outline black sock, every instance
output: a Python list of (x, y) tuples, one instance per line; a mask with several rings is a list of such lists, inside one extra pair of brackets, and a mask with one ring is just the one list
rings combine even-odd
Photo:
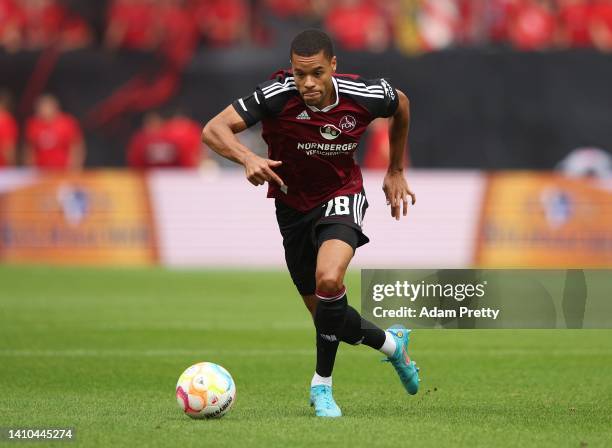
[(347, 300), (346, 293), (338, 299), (332, 301), (320, 299), (317, 306), (314, 320), (317, 333), (316, 345), (317, 347), (317, 354), (316, 373), (323, 377), (327, 377), (331, 376), (333, 369), (340, 338), (340, 334), (344, 325), (347, 308)]
[(369, 346), (378, 350), (383, 346), (386, 336), (384, 331), (372, 323), (362, 318), (358, 312), (353, 307), (348, 306), (346, 313), (345, 325), (342, 331), (341, 338), (342, 341), (353, 345), (362, 344)]

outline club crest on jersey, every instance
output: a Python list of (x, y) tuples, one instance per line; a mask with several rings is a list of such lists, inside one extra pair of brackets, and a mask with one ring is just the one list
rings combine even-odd
[(348, 132), (354, 129), (355, 129), (357, 123), (355, 117), (351, 115), (344, 115), (340, 121), (339, 125), (342, 131)]
[(333, 140), (337, 138), (341, 133), (342, 131), (333, 125), (331, 124), (326, 124), (320, 127), (320, 132), (321, 136), (327, 140)]

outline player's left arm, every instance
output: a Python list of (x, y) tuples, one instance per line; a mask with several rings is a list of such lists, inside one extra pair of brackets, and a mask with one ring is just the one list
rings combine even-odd
[(405, 94), (397, 89), (398, 99), (398, 106), (395, 112), (389, 119), (389, 128), (390, 160), (388, 170), (384, 178), (383, 189), (387, 199), (387, 203), (391, 208), (391, 216), (399, 221), (403, 206), (403, 215), (406, 216), (408, 208), (408, 196), (410, 196), (412, 205), (416, 204), (416, 196), (410, 189), (404, 175), (404, 165), (405, 149), (408, 135), (410, 120), (409, 100)]

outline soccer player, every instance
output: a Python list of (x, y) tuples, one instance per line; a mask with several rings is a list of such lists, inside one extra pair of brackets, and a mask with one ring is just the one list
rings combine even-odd
[[(203, 142), (222, 156), (244, 166), (247, 179), (255, 186), (268, 182), (268, 197), (275, 198), (277, 220), (283, 240), (286, 262), (293, 281), (313, 317), (316, 333), (316, 370), (311, 382), (310, 401), (319, 417), (340, 417), (342, 412), (332, 397), (332, 372), (339, 342), (367, 345), (384, 353), (397, 372), (408, 394), (416, 394), (419, 386), (418, 370), (407, 354), (409, 331), (402, 328), (383, 330), (362, 318), (358, 312), (348, 304), (344, 276), (356, 249), (370, 240), (361, 230), (364, 214), (368, 206), (360, 170), (352, 156), (369, 122), (379, 117), (388, 117), (390, 129), (390, 162), (383, 186), (392, 217), (398, 220), (407, 214), (408, 198), (415, 204), (415, 196), (408, 186), (403, 173), (403, 159), (409, 124), (409, 103), (407, 97), (383, 79), (367, 80), (357, 76), (337, 74), (333, 45), (328, 35), (318, 30), (306, 30), (295, 36), (290, 49), (291, 71), (278, 71), (273, 78), (259, 85), (249, 94), (237, 100), (207, 123), (203, 131)], [(259, 157), (242, 144), (235, 135), (258, 122), (262, 122), (264, 139), (269, 147), (269, 159)]]

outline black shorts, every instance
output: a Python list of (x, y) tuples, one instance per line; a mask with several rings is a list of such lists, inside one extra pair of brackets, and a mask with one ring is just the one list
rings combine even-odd
[(361, 193), (334, 197), (320, 206), (306, 212), (301, 212), (286, 205), (277, 199), (276, 204), (276, 215), (280, 231), (282, 236), (286, 262), (292, 279), (301, 295), (310, 295), (315, 293), (316, 283), (315, 279), (317, 252), (321, 243), (326, 240), (333, 239), (339, 239), (346, 242), (355, 249), (369, 242), (368, 238), (362, 231), (362, 222), (368, 203), (363, 190)]

